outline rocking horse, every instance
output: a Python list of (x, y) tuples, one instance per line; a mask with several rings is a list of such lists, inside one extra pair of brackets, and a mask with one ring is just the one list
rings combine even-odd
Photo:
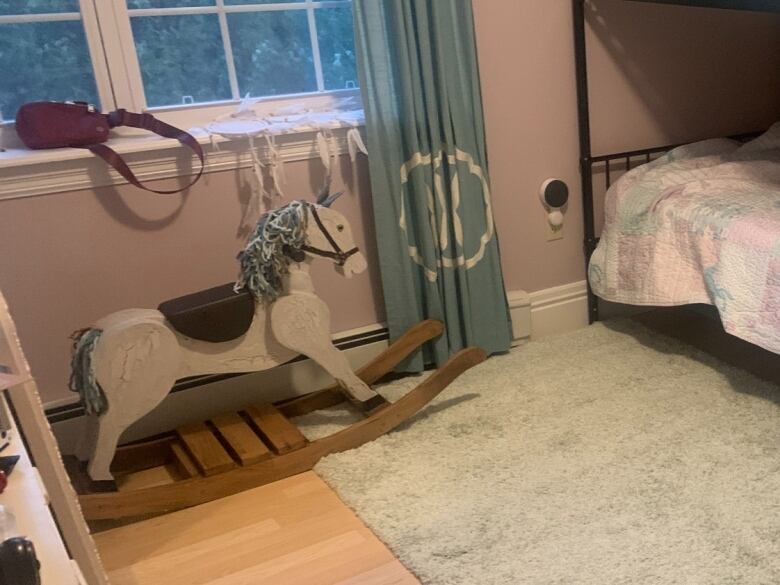
[[(443, 327), (438, 321), (425, 321), (412, 328), (360, 371), (354, 373), (345, 356), (331, 342), (329, 309), (315, 293), (308, 267), (317, 258), (330, 259), (345, 278), (365, 271), (367, 264), (354, 242), (350, 226), (343, 215), (330, 207), (339, 195), (329, 196), (326, 189), (315, 202), (295, 201), (264, 214), (239, 259), (241, 267), (239, 282), (162, 303), (158, 310), (132, 309), (115, 312), (74, 336), (71, 388), (81, 394), (89, 420), (76, 456), (86, 464), (88, 481), (75, 482), (86, 518), (103, 519), (161, 513), (202, 503), (311, 469), (326, 454), (354, 448), (389, 431), (424, 407), (462, 372), (485, 359), (484, 351), (474, 347), (462, 350), (423, 383), (392, 404), (369, 387), (422, 344), (441, 334)], [(336, 380), (336, 386), (275, 404), (252, 405), (240, 412), (217, 416), (208, 422), (191, 424), (157, 439), (116, 448), (123, 431), (160, 404), (178, 379), (209, 374), (255, 372), (283, 364), (302, 353), (324, 368)], [(288, 418), (337, 404), (346, 398), (366, 414), (366, 418), (328, 437), (309, 442)], [(179, 477), (173, 483), (126, 491), (117, 491), (113, 476), (173, 463)]]

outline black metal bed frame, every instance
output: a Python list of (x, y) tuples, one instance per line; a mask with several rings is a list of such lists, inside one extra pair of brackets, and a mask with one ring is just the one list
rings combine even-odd
[[(594, 156), (592, 152), (590, 126), (590, 116), (587, 65), (585, 4), (588, 0), (572, 0), (577, 108), (580, 158), (579, 163), (580, 169), (584, 230), (584, 247), (586, 276), (590, 259), (599, 241), (596, 231), (594, 188), (594, 167), (604, 164), (605, 188), (609, 188), (612, 182), (611, 167), (616, 160), (625, 163), (625, 171), (630, 170), (635, 159), (641, 158), (645, 163), (651, 161), (655, 155), (660, 155), (680, 145), (674, 144)], [(586, 277), (588, 300), (588, 319), (591, 324), (599, 319), (599, 299), (593, 292)], [(649, 0), (656, 2), (665, 2), (701, 6), (704, 4), (698, 0), (690, 1)], [(751, 132), (730, 137), (742, 141), (756, 137), (758, 132)], [(746, 9), (751, 10), (766, 10), (766, 8), (754, 6)], [(711, 4), (717, 7), (716, 3)]]

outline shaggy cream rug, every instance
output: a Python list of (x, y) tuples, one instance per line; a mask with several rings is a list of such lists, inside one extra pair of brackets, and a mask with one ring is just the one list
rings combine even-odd
[[(467, 372), (422, 413), (400, 429), (358, 449), (324, 459), (315, 469), (423, 582), (436, 585), (637, 584), (780, 584), (780, 389), (629, 321), (607, 326), (599, 324), (568, 335), (532, 342)], [(354, 420), (351, 411), (334, 409), (298, 419), (310, 436), (324, 435)], [(380, 390), (393, 400), (421, 381), (419, 377), (390, 383)]]

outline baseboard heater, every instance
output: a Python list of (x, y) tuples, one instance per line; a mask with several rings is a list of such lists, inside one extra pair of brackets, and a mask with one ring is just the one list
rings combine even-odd
[[(379, 328), (372, 330), (334, 339), (334, 346), (343, 351), (378, 342), (389, 340), (389, 333), (387, 328)], [(208, 384), (232, 378), (248, 375), (255, 372), (207, 375), (191, 377), (176, 381), (170, 393), (184, 392)], [(49, 424), (57, 423), (83, 416), (85, 412), (83, 405), (79, 402), (73, 403), (45, 409), (45, 411)], [(306, 356), (300, 355), (282, 365), (286, 365), (308, 359)]]

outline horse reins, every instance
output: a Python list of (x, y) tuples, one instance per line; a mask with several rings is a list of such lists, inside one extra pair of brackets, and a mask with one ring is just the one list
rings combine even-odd
[(301, 250), (316, 255), (332, 259), (335, 261), (338, 266), (342, 266), (346, 263), (347, 259), (359, 251), (357, 246), (347, 251), (343, 251), (324, 225), (314, 205), (309, 205), (308, 207), (317, 225), (321, 232), (327, 240), (332, 248), (332, 251), (319, 249), (305, 244), (301, 247)]

